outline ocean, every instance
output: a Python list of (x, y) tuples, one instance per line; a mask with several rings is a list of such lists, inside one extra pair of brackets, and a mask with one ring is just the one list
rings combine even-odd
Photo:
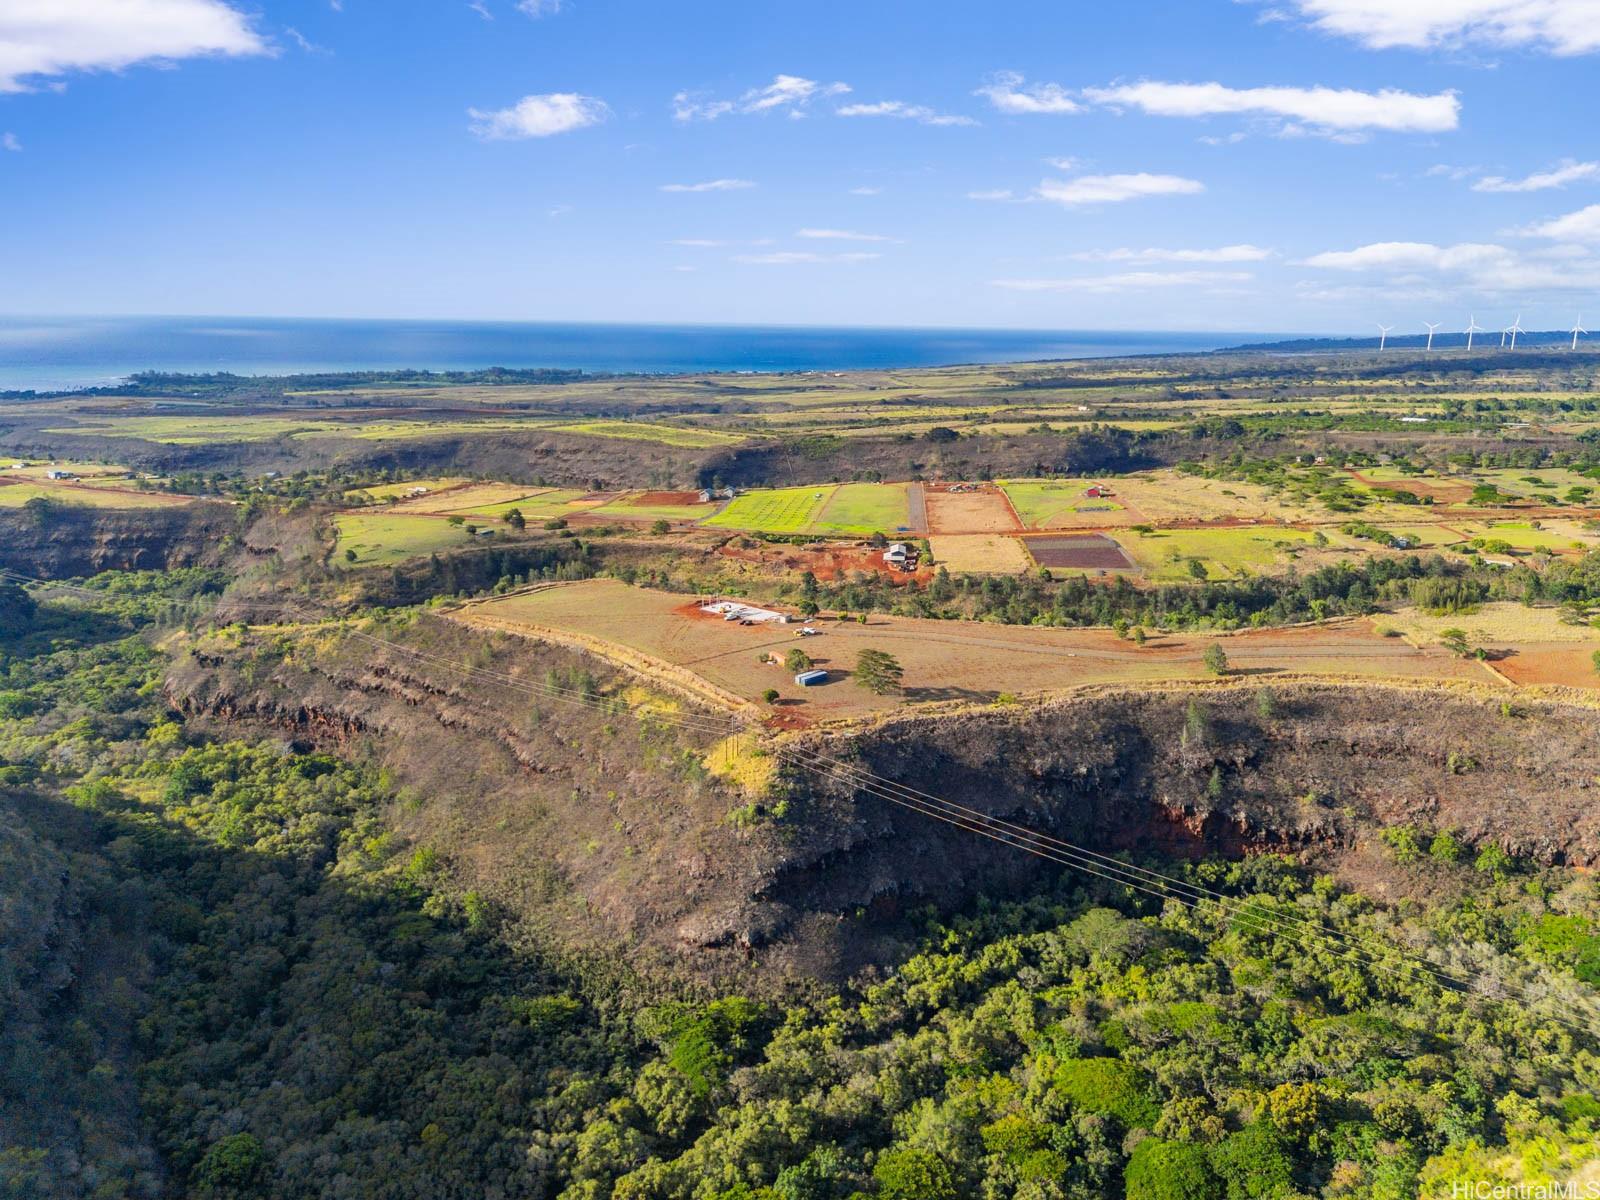
[(678, 325), (162, 317), (48, 318), (0, 317), (0, 390), (67, 390), (112, 384), (141, 371), (261, 375), (391, 369), (468, 370), (495, 367), (650, 373), (879, 369), (1204, 351), (1275, 336), (1256, 332), (1216, 333)]

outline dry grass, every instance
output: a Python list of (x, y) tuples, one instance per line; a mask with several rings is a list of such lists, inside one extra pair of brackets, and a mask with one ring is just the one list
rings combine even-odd
[(1394, 630), (1415, 644), (1435, 644), (1446, 629), (1459, 629), (1467, 633), (1470, 645), (1491, 647), (1530, 643), (1586, 643), (1600, 648), (1600, 631), (1588, 626), (1562, 622), (1560, 610), (1553, 607), (1530, 608), (1518, 603), (1496, 602), (1482, 605), (1474, 612), (1435, 616), (1410, 607), (1375, 619), (1376, 626)]
[(944, 566), (953, 572), (990, 573), (1018, 573), (1031, 568), (1032, 561), (1020, 539), (1010, 536), (994, 534), (931, 535), (929, 542), (935, 564)]

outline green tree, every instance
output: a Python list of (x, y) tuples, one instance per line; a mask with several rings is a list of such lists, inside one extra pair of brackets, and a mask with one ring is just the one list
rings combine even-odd
[(784, 669), (793, 675), (813, 668), (814, 662), (805, 651), (798, 647), (792, 647), (786, 654), (784, 660)]
[(896, 1147), (883, 1152), (874, 1167), (873, 1176), (877, 1183), (879, 1200), (955, 1200), (958, 1195), (952, 1173), (948, 1165), (934, 1153), (917, 1147)]
[(1206, 668), (1212, 675), (1223, 676), (1228, 672), (1229, 666), (1227, 655), (1219, 643), (1212, 642), (1207, 647), (1203, 655), (1203, 661)]
[(519, 531), (524, 530), (527, 522), (520, 510), (516, 508), (510, 508), (504, 515), (503, 519), (506, 524)]
[(1150, 1137), (1140, 1142), (1135, 1148), (1124, 1173), (1126, 1200), (1219, 1200), (1224, 1193), (1203, 1149), (1197, 1146)]
[(671, 529), (671, 525), (669, 521), (663, 518), (659, 518), (652, 523), (650, 529), (651, 533), (657, 535), (663, 535), (669, 533)]
[(857, 684), (876, 694), (889, 694), (899, 691), (902, 685), (903, 668), (893, 656), (884, 651), (868, 648), (858, 653), (854, 676)]
[(775, 688), (768, 688), (763, 693), (763, 701), (770, 706), (776, 703), (780, 698), (780, 692)]

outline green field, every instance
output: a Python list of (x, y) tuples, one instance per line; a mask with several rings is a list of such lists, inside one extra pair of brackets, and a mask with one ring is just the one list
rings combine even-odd
[(813, 521), (813, 527), (819, 531), (832, 533), (866, 535), (876, 532), (891, 534), (908, 526), (910, 518), (906, 484), (854, 483), (839, 485), (820, 513)]
[(638, 504), (623, 498), (586, 511), (596, 516), (639, 521), (663, 519), (676, 522), (695, 521), (716, 511), (715, 505), (709, 504), (676, 505), (658, 504)]
[(1530, 522), (1496, 522), (1462, 527), (1470, 532), (1472, 537), (1504, 541), (1517, 550), (1566, 550), (1579, 543), (1591, 549), (1598, 543), (1594, 535), (1578, 536), (1572, 529), (1562, 530), (1535, 528)]
[(739, 495), (719, 513), (703, 522), (705, 526), (779, 533), (798, 533), (806, 530), (816, 521), (838, 485), (811, 486), (752, 492)]
[(522, 497), (450, 511), (454, 514), (470, 517), (502, 517), (512, 509), (517, 509), (529, 520), (564, 516), (588, 509), (574, 509), (570, 503), (586, 493), (576, 489), (540, 489)]
[(1123, 507), (1113, 499), (1085, 498), (1082, 492), (1097, 480), (1075, 479), (1043, 481), (1001, 481), (1000, 486), (1010, 500), (1025, 528), (1040, 528), (1059, 516), (1080, 511), (1086, 507), (1092, 510), (1111, 509), (1119, 510)]
[(676, 447), (695, 448), (709, 448), (740, 443), (746, 439), (738, 435), (710, 430), (619, 420), (594, 420), (550, 426), (552, 432), (574, 433), (614, 439), (651, 441)]
[(1290, 528), (1241, 527), (1213, 529), (1167, 530), (1146, 536), (1119, 533), (1117, 540), (1150, 578), (1158, 580), (1185, 580), (1190, 578), (1189, 559), (1199, 559), (1212, 578), (1223, 578), (1242, 572), (1263, 572), (1273, 569), (1286, 549), (1310, 544), (1313, 534)]
[(346, 562), (346, 550), (356, 551), (356, 565), (387, 565), (440, 550), (471, 544), (475, 537), (442, 517), (379, 512), (340, 513), (334, 518), (339, 538), (334, 555), (335, 562)]

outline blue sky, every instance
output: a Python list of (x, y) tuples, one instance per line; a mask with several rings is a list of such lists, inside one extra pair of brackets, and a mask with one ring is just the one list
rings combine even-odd
[(1600, 158), (1591, 109), (1600, 78), (1600, 0), (1144, 0), (1140, 3), (770, 0), (140, 0), (0, 0), (0, 310), (16, 314), (158, 313), (686, 322), (1356, 331), (1434, 321), (1563, 328), (1585, 309), (1600, 320)]

